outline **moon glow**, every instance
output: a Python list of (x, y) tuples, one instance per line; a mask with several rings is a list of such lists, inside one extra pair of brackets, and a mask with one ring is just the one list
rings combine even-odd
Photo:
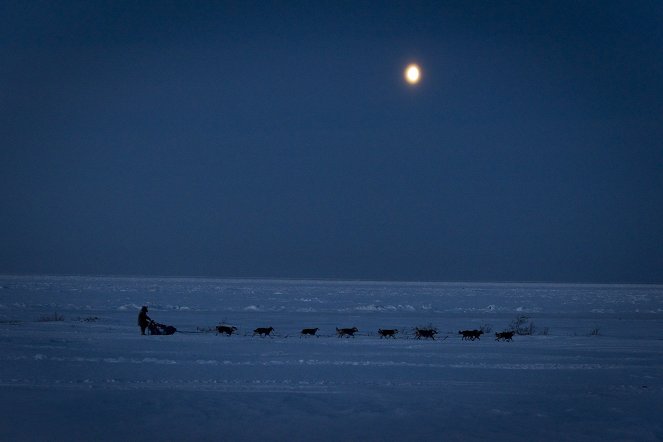
[(421, 76), (421, 71), (418, 65), (414, 64), (411, 64), (406, 67), (405, 72), (405, 78), (408, 83), (413, 85), (419, 83)]

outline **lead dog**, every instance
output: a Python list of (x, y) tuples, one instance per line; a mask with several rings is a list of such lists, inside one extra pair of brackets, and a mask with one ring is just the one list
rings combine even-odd
[(494, 340), (498, 341), (502, 340), (507, 341), (512, 341), (513, 336), (515, 332), (513, 331), (507, 331), (503, 332), (497, 332), (495, 333), (496, 339)]

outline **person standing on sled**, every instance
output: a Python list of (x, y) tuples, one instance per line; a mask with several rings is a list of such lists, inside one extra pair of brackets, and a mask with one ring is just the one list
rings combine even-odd
[(151, 319), (147, 314), (148, 309), (147, 306), (142, 306), (138, 316), (138, 324), (141, 330), (141, 335), (145, 335), (145, 331)]

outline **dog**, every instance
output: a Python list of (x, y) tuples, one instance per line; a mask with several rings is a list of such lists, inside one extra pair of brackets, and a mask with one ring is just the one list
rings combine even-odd
[(415, 328), (415, 335), (416, 339), (421, 339), (422, 337), (428, 339), (435, 339), (434, 336), (438, 333), (437, 330), (433, 329), (423, 329)]
[(339, 338), (343, 336), (349, 337), (353, 337), (354, 339), (354, 334), (359, 331), (358, 330), (355, 326), (351, 328), (341, 328), (343, 329), (336, 328), (336, 331)]
[(379, 328), (378, 333), (379, 334), (381, 339), (384, 338), (395, 338), (395, 334), (399, 331), (395, 329), (380, 329)]
[(502, 332), (497, 332), (495, 333), (496, 339), (494, 340), (498, 341), (502, 340), (507, 341), (512, 341), (512, 339), (515, 333), (514, 331), (506, 331)]
[(261, 336), (261, 337), (270, 336), (270, 335), (274, 329), (272, 328), (274, 327), (270, 327), (266, 328), (256, 328), (252, 336), (254, 336), (257, 334)]
[(219, 334), (223, 334), (224, 333), (228, 335), (226, 336), (231, 336), (237, 329), (237, 327), (233, 326), (220, 325), (216, 326), (216, 329)]
[(307, 335), (312, 336), (316, 336), (316, 334), (319, 329), (317, 328), (306, 328), (301, 330), (300, 338), (303, 336)]
[(480, 340), (480, 337), (483, 333), (483, 331), (474, 329), (476, 330), (465, 330), (461, 331), (459, 330), (458, 334), (462, 334), (462, 340), (476, 340), (474, 339)]

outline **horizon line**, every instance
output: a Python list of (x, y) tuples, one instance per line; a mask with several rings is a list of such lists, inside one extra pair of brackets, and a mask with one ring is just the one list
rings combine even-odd
[(118, 274), (50, 273), (0, 273), (0, 277), (63, 277), (115, 278), (136, 279), (201, 279), (265, 281), (318, 281), (322, 282), (375, 283), (427, 284), (521, 284), (570, 285), (606, 285), (637, 286), (661, 286), (663, 282), (591, 282), (585, 281), (579, 282), (568, 281), (564, 282), (556, 281), (526, 280), (477, 280), (473, 281), (461, 280), (418, 280), (342, 278), (308, 277), (270, 276), (230, 276), (192, 275)]

